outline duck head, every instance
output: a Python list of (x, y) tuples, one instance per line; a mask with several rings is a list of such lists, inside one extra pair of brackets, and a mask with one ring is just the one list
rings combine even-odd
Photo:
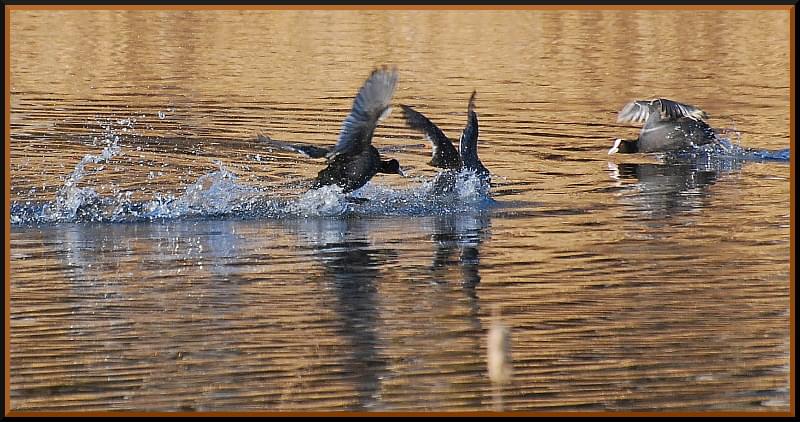
[(609, 149), (608, 154), (612, 155), (616, 153), (635, 153), (639, 151), (638, 144), (638, 140), (624, 140), (619, 138), (614, 141), (613, 147)]
[(391, 174), (397, 174), (404, 177), (405, 175), (400, 167), (398, 160), (394, 159), (388, 160), (382, 160), (380, 164), (379, 171), (380, 173)]

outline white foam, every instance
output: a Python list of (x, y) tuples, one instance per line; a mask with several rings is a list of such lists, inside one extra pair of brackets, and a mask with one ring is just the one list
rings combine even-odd
[(342, 188), (336, 185), (330, 185), (315, 189), (310, 190), (305, 193), (295, 202), (289, 206), (287, 211), (291, 213), (303, 216), (336, 216), (345, 214), (348, 209), (347, 197), (342, 192)]

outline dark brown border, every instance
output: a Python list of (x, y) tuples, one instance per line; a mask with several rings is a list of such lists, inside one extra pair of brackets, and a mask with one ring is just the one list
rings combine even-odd
[[(6, 202), (5, 235), (5, 346), (4, 361), (5, 365), (4, 416), (23, 417), (81, 416), (92, 417), (138, 417), (185, 416), (208, 417), (273, 416), (488, 416), (662, 416), (751, 416), (778, 417), (795, 416), (795, 321), (795, 224), (795, 68), (795, 5), (570, 5), (460, 5), (456, 6), (434, 5), (236, 5), (223, 6), (219, 5), (202, 6), (166, 5), (5, 5), (5, 14), (5, 198)], [(366, 10), (372, 10), (787, 10), (790, 14), (790, 227), (790, 286), (789, 290), (790, 372), (789, 412), (758, 411), (744, 412), (598, 412), (591, 411), (555, 412), (362, 412), (279, 412), (272, 411), (232, 412), (49, 412), (11, 411), (10, 392), (10, 182), (10, 45), (11, 11), (16, 10)]]

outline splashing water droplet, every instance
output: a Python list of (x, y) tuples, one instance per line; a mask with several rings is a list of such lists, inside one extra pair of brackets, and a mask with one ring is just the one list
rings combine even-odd
[(348, 204), (345, 196), (342, 192), (342, 188), (335, 185), (331, 185), (307, 191), (290, 209), (292, 212), (306, 216), (336, 216), (345, 214), (348, 208)]

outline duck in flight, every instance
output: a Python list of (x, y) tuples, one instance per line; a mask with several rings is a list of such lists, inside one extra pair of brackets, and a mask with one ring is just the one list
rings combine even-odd
[(432, 158), (428, 165), (448, 170), (440, 174), (434, 184), (434, 191), (450, 191), (455, 181), (455, 175), (462, 170), (473, 171), (484, 183), (489, 184), (491, 177), (489, 171), (479, 159), (477, 150), (478, 132), (478, 122), (477, 115), (474, 110), (476, 93), (474, 90), (468, 102), (468, 117), (467, 124), (460, 137), (458, 150), (440, 128), (423, 115), (407, 105), (401, 105), (406, 122), (411, 128), (422, 132), (432, 145)]
[(708, 118), (707, 113), (693, 106), (680, 103), (666, 99), (660, 98), (651, 100), (637, 100), (626, 104), (618, 114), (617, 122), (643, 122), (644, 124), (637, 139), (633, 140), (616, 139), (608, 154), (621, 153), (642, 153), (675, 151), (690, 147), (708, 144), (718, 140), (717, 131), (711, 127), (703, 120)]
[(327, 166), (319, 172), (312, 184), (312, 189), (330, 185), (336, 185), (342, 188), (343, 193), (351, 192), (362, 187), (377, 173), (395, 174), (404, 175), (396, 159), (384, 160), (372, 143), (373, 134), (379, 122), (389, 115), (391, 99), (394, 93), (398, 77), (396, 68), (389, 69), (384, 67), (373, 71), (359, 91), (354, 101), (351, 112), (343, 122), (337, 143), (333, 147), (327, 148), (304, 144), (295, 144), (274, 140), (263, 134), (258, 135), (259, 141), (281, 149), (297, 152), (312, 158), (327, 158)]

